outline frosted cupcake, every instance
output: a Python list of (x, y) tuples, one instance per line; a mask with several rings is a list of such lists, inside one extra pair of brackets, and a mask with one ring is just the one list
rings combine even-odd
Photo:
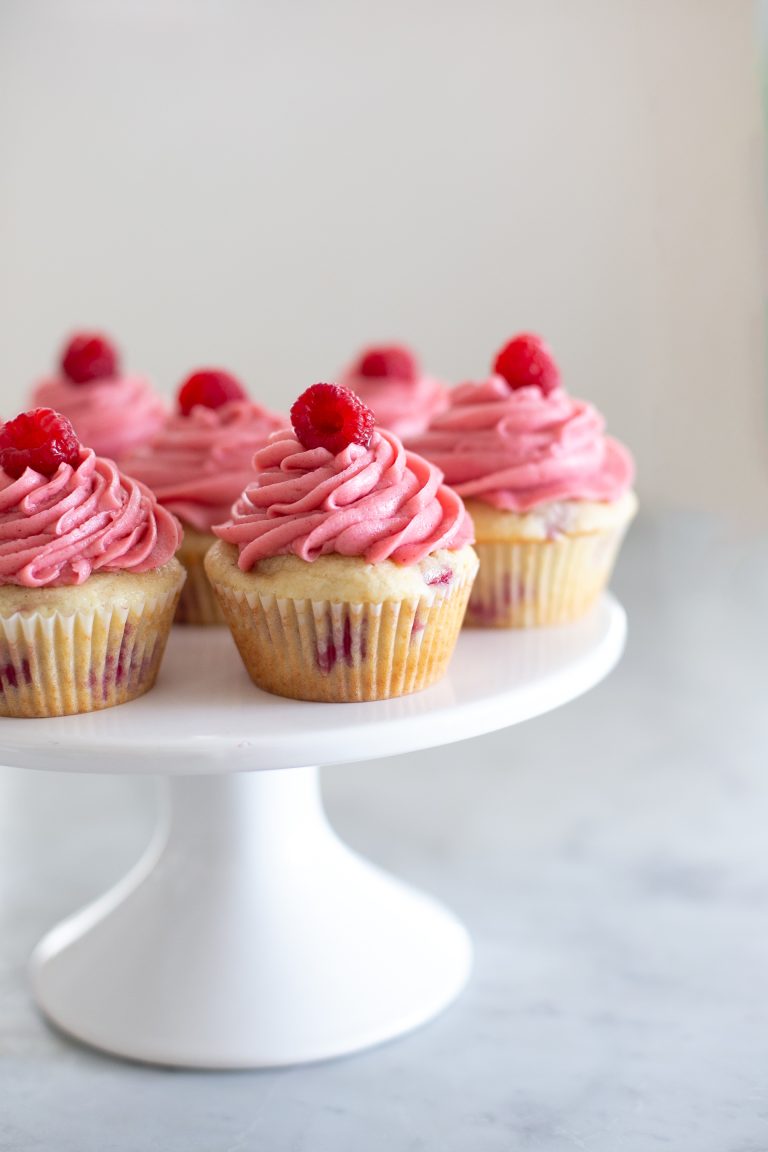
[(286, 420), (249, 400), (241, 384), (227, 372), (208, 368), (191, 374), (178, 390), (177, 409), (150, 443), (124, 461), (124, 469), (151, 488), (161, 504), (179, 518), (184, 528), (184, 538), (178, 557), (189, 573), (177, 609), (177, 622), (202, 625), (224, 625), (224, 619), (203, 567), (204, 556), (216, 539), (211, 529), (229, 516), (233, 505), (253, 475), (253, 455), (273, 431), (283, 426)]
[(422, 373), (417, 358), (410, 349), (395, 344), (368, 347), (343, 374), (339, 383), (351, 390), (373, 411), (377, 425), (389, 430), (402, 439), (417, 435), (425, 429), (433, 416), (447, 406), (448, 389), (443, 383)]
[(540, 338), (527, 334), (516, 337), (498, 354), (491, 379), (456, 387), (448, 410), (434, 418), (428, 430), (408, 443), (444, 472), (446, 481), (462, 495), (474, 520), (480, 569), (467, 612), (467, 624), (495, 627), (520, 627), (571, 622), (588, 611), (608, 582), (621, 541), (638, 505), (632, 489), (634, 466), (627, 448), (604, 434), (604, 420), (592, 405), (569, 396), (561, 386), (558, 368)]
[(72, 337), (62, 351), (59, 375), (41, 380), (33, 390), (32, 401), (35, 406), (52, 408), (69, 419), (82, 443), (89, 445), (96, 454), (119, 461), (155, 435), (166, 418), (166, 404), (155, 392), (146, 377), (122, 373), (117, 350), (106, 336), (96, 333), (80, 333)]
[(0, 426), (0, 715), (19, 717), (57, 716), (106, 708), (138, 697), (154, 685), (185, 573), (174, 556), (181, 537), (180, 525), (142, 485), (122, 475), (114, 463), (81, 446), (68, 419), (48, 409), (36, 409)]
[(374, 429), (373, 414), (348, 390), (328, 383), (309, 388), (291, 408), (292, 428), (276, 432), (255, 457), (256, 473), (233, 510), (232, 519), (214, 530), (221, 539), (205, 558), (207, 569), (248, 672), (258, 686), (270, 692), (299, 699), (342, 702), (384, 699), (424, 689), (443, 676), (456, 641), (477, 567), (470, 520), (459, 496), (443, 485), (440, 471), (409, 451), (390, 431)]

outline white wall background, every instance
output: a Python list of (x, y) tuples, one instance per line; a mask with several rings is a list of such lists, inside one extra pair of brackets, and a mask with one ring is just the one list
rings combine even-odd
[(607, 413), (611, 428), (635, 447), (646, 504), (766, 504), (767, 488), (763, 165), (755, 15), (748, 0), (321, 0), (163, 0), (0, 0), (0, 414), (15, 414), (30, 381), (47, 367), (63, 335), (74, 326), (103, 326), (117, 334), (132, 368), (149, 371), (169, 393), (185, 370), (202, 362), (220, 362), (240, 372), (265, 401), (284, 408), (303, 386), (331, 375), (359, 344), (373, 337), (412, 340), (431, 369), (454, 380), (483, 374), (496, 347), (513, 331), (530, 326), (545, 333), (558, 353), (572, 391), (592, 397)]

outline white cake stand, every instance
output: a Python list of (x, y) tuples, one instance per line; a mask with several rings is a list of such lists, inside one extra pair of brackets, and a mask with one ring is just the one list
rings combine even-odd
[(444, 908), (363, 860), (340, 842), (326, 821), (319, 794), (317, 764), (367, 760), (465, 739), (547, 712), (586, 691), (608, 673), (622, 654), (626, 617), (617, 602), (607, 595), (589, 617), (574, 626), (516, 633), (464, 631), (447, 678), (426, 692), (384, 703), (337, 705), (300, 703), (266, 695), (251, 686), (225, 630), (175, 629), (157, 687), (142, 700), (100, 713), (48, 720), (0, 720), (0, 763), (47, 770), (155, 774), (166, 776), (164, 809), (152, 842), (133, 870), (108, 893), (49, 932), (33, 954), (32, 973), (37, 1002), (52, 1022), (82, 1041), (121, 1056), (161, 1064), (212, 1069), (278, 1066), (339, 1056), (394, 1037), (426, 1021), (451, 1001), (465, 984), (471, 965), (471, 943), (462, 925)]

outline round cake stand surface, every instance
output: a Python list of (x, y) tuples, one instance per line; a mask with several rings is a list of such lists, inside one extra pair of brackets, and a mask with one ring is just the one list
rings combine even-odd
[(0, 762), (16, 767), (153, 774), (164, 777), (159, 825), (145, 854), (128, 876), (97, 901), (51, 930), (32, 955), (32, 978), (39, 1006), (56, 1025), (86, 1043), (127, 1058), (174, 1066), (216, 1068), (272, 1067), (340, 1056), (399, 1035), (434, 1016), (461, 991), (471, 968), (471, 943), (460, 921), (434, 901), (381, 871), (346, 848), (327, 823), (319, 796), (317, 764), (359, 761), (452, 742), (514, 724), (554, 708), (588, 690), (608, 673), (622, 654), (626, 627), (623, 609), (607, 595), (587, 619), (563, 628), (517, 632), (463, 632), (447, 678), (430, 690), (397, 700), (361, 705), (327, 705), (284, 700), (255, 690), (242, 668), (228, 632), (217, 629), (175, 629), (158, 684), (147, 697), (105, 712), (47, 720), (0, 720)]

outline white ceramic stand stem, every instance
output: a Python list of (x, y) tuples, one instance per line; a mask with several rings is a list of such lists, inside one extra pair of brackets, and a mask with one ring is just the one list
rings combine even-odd
[(173, 632), (157, 687), (140, 700), (102, 712), (64, 718), (0, 722), (0, 763), (35, 769), (156, 774), (166, 777), (163, 815), (152, 843), (131, 873), (106, 895), (50, 932), (34, 954), (32, 969), (37, 1001), (50, 1019), (80, 1040), (123, 1056), (156, 1063), (212, 1068), (273, 1066), (333, 1057), (393, 1037), (432, 1017), (460, 991), (470, 968), (470, 945), (463, 927), (439, 905), (362, 860), (340, 843), (326, 821), (318, 794), (317, 770), (302, 765), (360, 761), (456, 741), (524, 721), (569, 701), (602, 680), (620, 657), (625, 637), (625, 613), (608, 595), (586, 619), (562, 629), (462, 633), (448, 676), (427, 692), (372, 704), (319, 705), (266, 696), (249, 683), (225, 629), (184, 629)]
[(60, 1027), (92, 1045), (130, 1057), (159, 1063), (212, 1067), (272, 1066), (313, 1060), (359, 1049), (410, 1029), (436, 1013), (458, 993), (468, 975), (472, 950), (465, 930), (451, 914), (353, 854), (338, 839), (327, 822), (320, 800), (316, 768), (223, 777), (176, 777), (169, 782), (168, 805), (152, 844), (131, 874), (97, 902), (50, 932), (32, 959), (35, 988), (41, 1008)]

